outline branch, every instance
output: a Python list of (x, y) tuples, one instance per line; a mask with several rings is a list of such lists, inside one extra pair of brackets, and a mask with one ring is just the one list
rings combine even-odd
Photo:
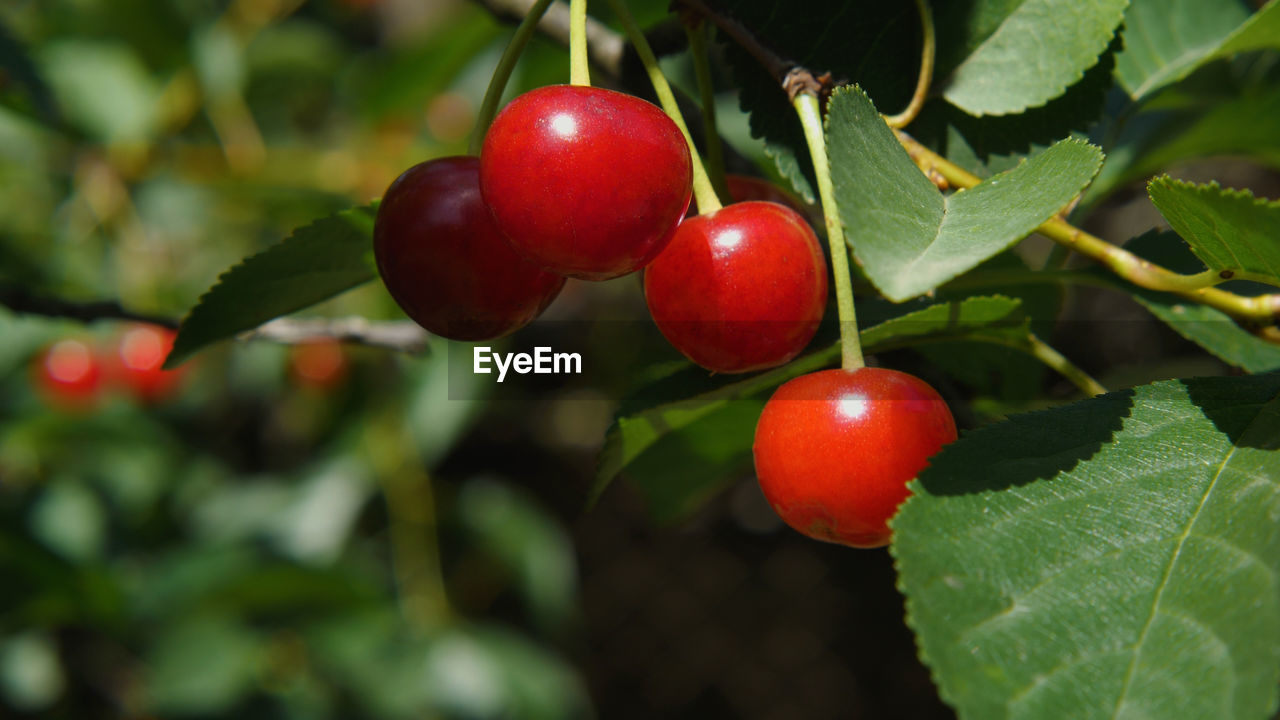
[(180, 324), (173, 318), (129, 311), (115, 301), (76, 302), (45, 296), (39, 296), (19, 287), (0, 285), (0, 306), (4, 306), (18, 314), (70, 319), (84, 323), (90, 323), (102, 320), (120, 320), (147, 323), (174, 329)]
[[(586, 28), (587, 41), (591, 61), (612, 76), (621, 76), (625, 44), (622, 36), (596, 20), (588, 18)], [(537, 28), (551, 38), (567, 46), (570, 38), (569, 8), (564, 1), (552, 2)], [(488, 10), (497, 18), (517, 22), (525, 16), (536, 0), (472, 0)]]
[(240, 340), (265, 340), (290, 345), (306, 343), (321, 338), (330, 338), (343, 342), (394, 350), (411, 354), (422, 354), (428, 349), (428, 334), (418, 325), (410, 321), (386, 322), (375, 323), (361, 317), (354, 317), (330, 319), (300, 319), (287, 317), (273, 320), (238, 336)]

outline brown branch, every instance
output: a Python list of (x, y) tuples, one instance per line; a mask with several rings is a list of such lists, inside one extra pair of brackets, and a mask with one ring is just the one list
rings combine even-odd
[(41, 296), (19, 287), (0, 285), (0, 304), (19, 314), (68, 319), (86, 323), (107, 320), (142, 322), (169, 328), (177, 328), (179, 324), (175, 318), (130, 311), (121, 306), (119, 302), (109, 301), (76, 302), (48, 296)]

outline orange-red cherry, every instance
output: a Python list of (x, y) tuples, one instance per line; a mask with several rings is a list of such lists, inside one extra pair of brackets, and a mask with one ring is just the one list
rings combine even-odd
[(98, 402), (103, 383), (103, 364), (91, 345), (78, 339), (68, 338), (57, 342), (45, 349), (31, 366), (32, 377), (38, 390), (49, 403), (62, 409), (77, 411), (89, 410)]
[(944, 400), (931, 386), (913, 375), (889, 369), (865, 367), (855, 371), (827, 370), (801, 376), (782, 385), (766, 404), (757, 425), (753, 447), (755, 467), (761, 489), (771, 506), (789, 526), (815, 539), (863, 548), (884, 546), (892, 537), (888, 522), (909, 494), (907, 483), (926, 467), (928, 458), (957, 437), (954, 419)]
[(656, 106), (638, 98), (602, 88), (560, 85), (539, 88), (519, 96), (499, 113), (487, 133), (480, 156), (480, 186), (497, 224), (518, 251), (542, 267), (566, 276), (600, 281), (624, 275), (644, 267), (666, 246), (691, 199), (692, 167), (688, 148), (678, 127)]
[(827, 292), (827, 268), (815, 233), (798, 213), (780, 204), (754, 201), (729, 205), (715, 212), (683, 221), (668, 247), (644, 272), (645, 299), (656, 325), (670, 343), (693, 362), (714, 372), (739, 373), (773, 367), (789, 361), (801, 352), (815, 334), (825, 307)]
[(161, 369), (176, 339), (176, 332), (168, 328), (147, 324), (137, 324), (127, 328), (120, 336), (111, 360), (111, 370), (114, 380), (126, 388), (137, 398), (145, 402), (157, 402), (174, 392), (185, 374), (185, 367), (171, 370)]
[(497, 338), (519, 329), (541, 314), (561, 290), (565, 279), (534, 264), (515, 252), (499, 230), (482, 199), (479, 186), (479, 160), (474, 157), (448, 157), (421, 163), (407, 170), (390, 185), (379, 206), (374, 229), (374, 253), (379, 273), (392, 297), (410, 318), (433, 334), (456, 340), (479, 340)]

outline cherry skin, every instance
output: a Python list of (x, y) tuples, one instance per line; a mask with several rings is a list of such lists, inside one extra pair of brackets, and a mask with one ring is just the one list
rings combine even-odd
[(681, 224), (668, 248), (644, 271), (645, 298), (654, 321), (666, 339), (693, 362), (714, 372), (739, 373), (773, 367), (789, 361), (801, 352), (815, 334), (825, 307), (827, 292), (827, 269), (816, 235), (799, 214), (780, 204), (754, 201), (729, 205), (715, 212), (690, 218)]
[(648, 264), (664, 248), (687, 209), (691, 196), (692, 168), (689, 150), (679, 129), (659, 108), (639, 98), (600, 88), (560, 85), (535, 89), (515, 99), (497, 115), (486, 136), (481, 153), (479, 185), (498, 225), (520, 253), (543, 267), (566, 276), (601, 281), (633, 272)]
[(91, 409), (99, 398), (103, 383), (103, 363), (89, 344), (77, 339), (64, 339), (45, 349), (31, 366), (32, 378), (41, 395), (52, 405), (65, 410), (84, 411)]
[(150, 403), (158, 402), (174, 392), (185, 374), (185, 367), (171, 370), (161, 369), (173, 345), (177, 332), (167, 328), (148, 324), (137, 324), (125, 330), (118, 340), (110, 367), (112, 379), (127, 389), (138, 399)]
[(380, 204), (374, 226), (374, 251), (377, 268), (390, 294), (409, 317), (433, 334), (456, 340), (492, 339), (511, 333), (533, 320), (550, 304), (564, 285), (564, 278), (536, 266), (517, 254), (499, 231), (481, 197), (479, 186), (479, 160), (474, 157), (447, 157), (413, 165), (390, 185)]
[(852, 372), (839, 369), (806, 374), (781, 385), (766, 404), (757, 425), (753, 447), (755, 466), (761, 490), (772, 507), (789, 526), (815, 539), (863, 548), (878, 547), (889, 543), (891, 532), (887, 524), (909, 492), (906, 484), (926, 466), (928, 458), (957, 437), (954, 420), (945, 402), (931, 386), (914, 376), (890, 369), (865, 367)]

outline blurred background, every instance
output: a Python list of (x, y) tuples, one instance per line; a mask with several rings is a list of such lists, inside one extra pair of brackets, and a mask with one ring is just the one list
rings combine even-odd
[[(5, 0), (0, 12), (0, 718), (577, 718), (581, 717), (950, 718), (916, 657), (888, 554), (820, 545), (782, 528), (755, 488), (749, 452), (717, 446), (717, 434), (751, 432), (759, 404), (717, 415), (698, 446), (664, 446), (635, 463), (645, 492), (619, 483), (590, 512), (583, 510), (604, 433), (638, 366), (678, 360), (671, 348), (641, 340), (620, 359), (614, 334), (601, 334), (585, 352), (603, 363), (589, 378), (550, 386), (463, 386), (441, 341), (420, 356), (318, 341), (287, 344), (256, 340), (215, 345), (172, 374), (157, 370), (173, 325), (226, 268), (320, 216), (375, 199), (403, 169), (428, 158), (463, 153), (480, 99), (512, 28), (480, 3), (448, 0)], [(595, 285), (572, 283), (548, 313), (550, 323), (646, 317), (636, 277)], [(307, 316), (404, 320), (376, 281), (303, 313)], [(539, 36), (522, 62), (508, 94), (568, 78), (564, 46)], [(737, 152), (735, 166), (766, 172), (731, 91), (720, 103), (721, 130)], [(961, 393), (916, 355), (902, 352), (890, 362)], [(1155, 330), (1156, 346), (1125, 337), (1136, 353), (1185, 348), (1170, 332)], [(666, 18), (666, 0), (631, 3), (644, 25)], [(667, 60), (673, 78), (689, 87), (691, 71), (676, 56)], [(1076, 360), (1094, 370), (1111, 357)]]

